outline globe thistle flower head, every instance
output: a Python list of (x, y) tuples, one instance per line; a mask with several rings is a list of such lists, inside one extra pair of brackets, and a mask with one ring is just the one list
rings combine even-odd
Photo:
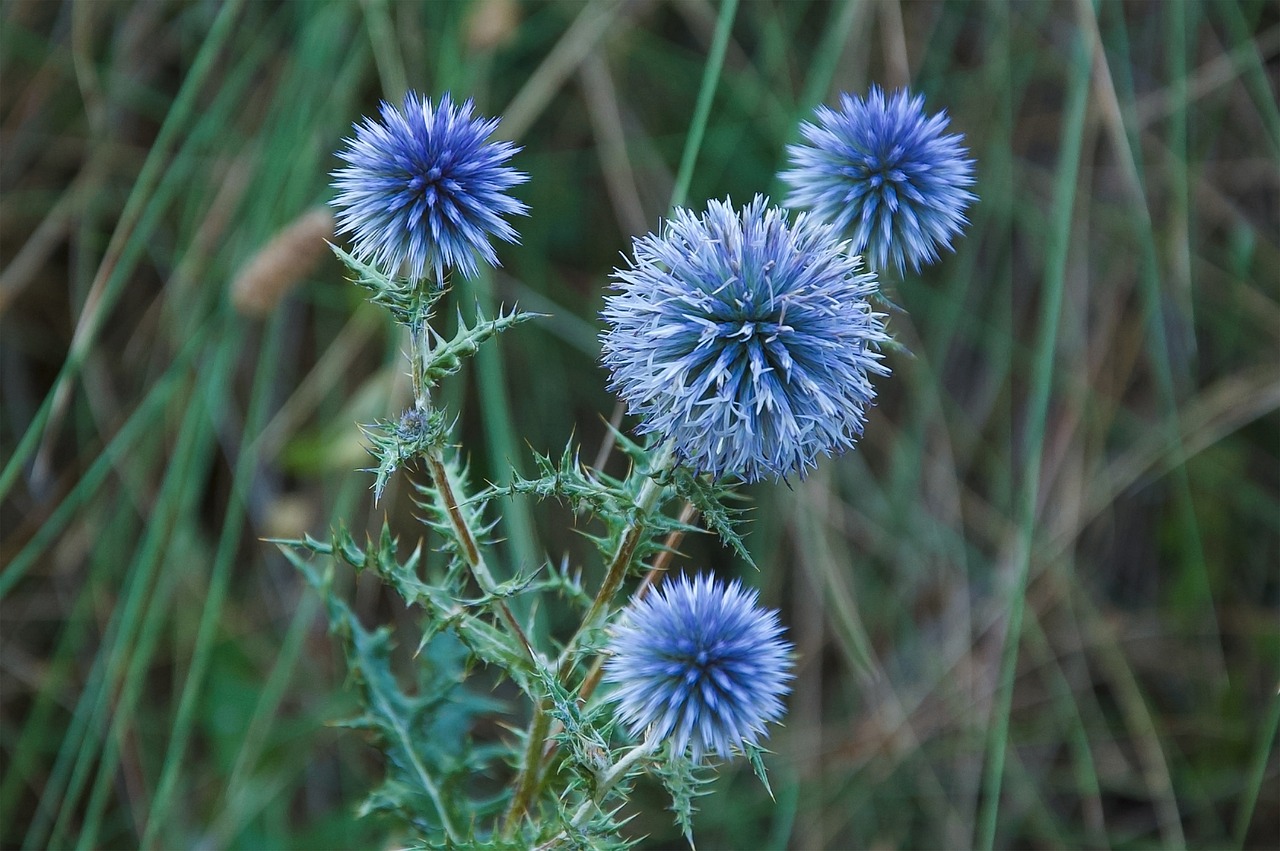
[(759, 608), (756, 591), (743, 588), (737, 581), (724, 585), (704, 574), (691, 581), (682, 575), (625, 608), (610, 643), (604, 678), (618, 687), (609, 698), (616, 703), (620, 720), (637, 737), (652, 727), (651, 735), (671, 740), (677, 753), (692, 747), (693, 760), (700, 761), (705, 752), (728, 758), (734, 750), (757, 744), (768, 722), (779, 720), (784, 712), (781, 698), (790, 691), (791, 645), (782, 640), (777, 611)]
[(414, 280), (433, 274), (441, 282), (447, 270), (456, 269), (471, 278), (477, 273), (477, 255), (490, 265), (499, 265), (490, 237), (513, 243), (519, 236), (503, 216), (527, 214), (527, 206), (508, 195), (507, 190), (526, 181), (528, 177), (505, 164), (519, 148), (506, 141), (488, 141), (499, 120), (475, 117), (471, 100), (457, 106), (447, 93), (437, 104), (410, 91), (399, 108), (383, 101), (380, 121), (369, 118), (354, 126), (355, 135), (337, 155), (348, 165), (333, 172), (339, 233), (352, 235), (355, 257), (395, 275), (403, 263)]
[(717, 476), (732, 475), (747, 481), (807, 472), (818, 456), (850, 449), (862, 431), (866, 410), (876, 395), (869, 376), (888, 373), (877, 346), (886, 340), (881, 315), (873, 311), (867, 299), (877, 289), (875, 276), (860, 272), (860, 258), (849, 253), (833, 227), (803, 213), (790, 223), (785, 212), (759, 196), (739, 211), (726, 202), (712, 201), (701, 217), (679, 208), (659, 234), (637, 238), (628, 267), (614, 270), (613, 289), (604, 306), (603, 361), (612, 373), (611, 386), (643, 420), (639, 430), (671, 440), (677, 461)]
[(866, 99), (841, 94), (839, 112), (820, 105), (815, 112), (817, 123), (802, 122), (800, 130), (807, 143), (787, 147), (791, 167), (779, 176), (792, 187), (787, 204), (812, 211), (851, 236), (855, 252), (865, 252), (873, 268), (883, 269), (891, 262), (901, 274), (908, 263), (915, 270), (938, 259), (940, 248), (951, 249), (951, 241), (969, 223), (963, 212), (977, 197), (967, 189), (974, 184), (973, 163), (962, 144), (962, 135), (943, 133), (949, 122), (945, 111), (926, 117), (923, 96), (910, 96), (905, 89), (888, 96), (874, 85)]

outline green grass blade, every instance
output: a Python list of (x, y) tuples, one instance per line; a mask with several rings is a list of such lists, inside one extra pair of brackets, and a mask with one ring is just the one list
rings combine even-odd
[(134, 443), (148, 431), (155, 431), (156, 419), (170, 399), (179, 378), (188, 367), (192, 358), (204, 343), (205, 335), (192, 338), (184, 352), (179, 354), (173, 367), (151, 387), (146, 396), (72, 489), (22, 550), (18, 552), (0, 574), (0, 600), (7, 596), (77, 515), (97, 492), (112, 471), (120, 465)]
[[(111, 647), (111, 660), (107, 685), (121, 685), (113, 709), (104, 705), (110, 694), (104, 692), (94, 714), (105, 722), (108, 712), (111, 719), (76, 845), (79, 849), (96, 846), (101, 820), (114, 780), (128, 726), (134, 722), (133, 709), (140, 694), (166, 618), (171, 612), (167, 600), (178, 577), (182, 574), (183, 558), (167, 560), (163, 557), (184, 541), (170, 537), (170, 531), (184, 528), (184, 520), (195, 508), (199, 494), (200, 471), (206, 469), (215, 445), (216, 426), (205, 401), (225, 394), (236, 346), (221, 346), (211, 366), (198, 377), (189, 411), (197, 418), (192, 427), (194, 439), (189, 451), (176, 453), (170, 471), (173, 476), (162, 490), (157, 515), (148, 526), (148, 534), (138, 552), (135, 564), (145, 577), (157, 576), (155, 590), (144, 604), (142, 595), (135, 597), (136, 605), (125, 610), (123, 639)], [(74, 778), (54, 832), (55, 841), (69, 829), (73, 803), (79, 796), (79, 784)], [(76, 777), (84, 778), (89, 764), (86, 759)], [(93, 752), (86, 748), (81, 757)]]
[(706, 130), (715, 93), (719, 82), (728, 43), (738, 6), (738, 0), (723, 0), (718, 16), (710, 52), (705, 66), (696, 104), (681, 159), (670, 202), (670, 208), (682, 207), (686, 202), (694, 169)]
[(136, 558), (131, 559), (122, 591), (123, 601), (114, 608), (87, 686), (78, 699), (69, 729), (63, 741), (24, 842), (24, 847), (63, 846), (70, 844), (67, 834), (84, 784), (101, 746), (109, 711), (109, 702), (121, 679), (129, 647), (134, 641), (159, 560), (162, 541), (169, 531), (177, 511), (177, 496), (194, 473), (193, 459), (207, 432), (201, 405), (196, 404), (187, 409), (174, 452), (175, 463), (171, 464), (161, 486), (155, 511)]
[(1053, 367), (1064, 286), (1092, 66), (1083, 36), (1077, 36), (1068, 69), (1068, 96), (1063, 118), (1062, 144), (1054, 187), (1051, 239), (1046, 256), (1044, 287), (1026, 424), (1026, 468), (1019, 506), (1017, 551), (1008, 596), (1008, 617), (1003, 643), (998, 687), (989, 733), (984, 781), (984, 797), (976, 847), (989, 850), (994, 847), (1009, 731), (1009, 720), (1031, 561), (1049, 397), (1052, 390)]
[[(152, 799), (142, 843), (142, 847), (152, 847), (160, 830), (164, 827), (191, 731), (196, 703), (200, 696), (213, 645), (222, 615), (232, 568), (245, 523), (250, 486), (259, 464), (258, 444), (255, 439), (267, 419), (269, 400), (277, 380), (282, 336), (279, 329), (282, 315), (278, 315), (265, 334), (266, 344), (260, 356), (256, 371), (254, 391), (240, 443), (242, 450), (237, 461), (230, 497), (209, 579), (190, 665), (182, 689), (159, 782)], [(216, 410), (217, 398), (210, 399), (210, 410)]]
[(1258, 745), (1251, 759), (1244, 791), (1239, 800), (1233, 831), (1236, 848), (1244, 848), (1248, 837), (1248, 833), (1267, 772), (1268, 763), (1275, 753), (1274, 746), (1280, 724), (1280, 696), (1272, 695), (1267, 718), (1259, 728)]
[(20, 441), (14, 454), (0, 473), (0, 500), (5, 498), (31, 454), (45, 435), (46, 425), (55, 424), (65, 407), (72, 382), (79, 373), (105, 318), (115, 304), (164, 206), (155, 196), (158, 183), (164, 175), (169, 149), (194, 110), (196, 98), (230, 34), (244, 0), (231, 0), (221, 7), (159, 132), (127, 201), (99, 273), (102, 285), (99, 297), (92, 297), (78, 323), (72, 346), (45, 402)]

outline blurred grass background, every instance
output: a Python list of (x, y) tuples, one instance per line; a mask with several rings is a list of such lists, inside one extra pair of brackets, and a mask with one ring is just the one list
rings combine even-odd
[[(980, 201), (955, 255), (919, 275), (884, 284), (899, 306), (891, 325), (914, 357), (895, 354), (861, 448), (791, 486), (755, 487), (751, 545), (763, 570), (747, 576), (788, 622), (800, 661), (786, 726), (772, 736), (774, 805), (748, 770), (727, 766), (696, 823), (700, 848), (1275, 847), (1280, 844), (1280, 417), (1280, 14), (1270, 1), (746, 2), (732, 12), (731, 34), (688, 192), (689, 204), (769, 190), (799, 121), (838, 92), (909, 84), (950, 115), (976, 158)], [(614, 405), (597, 362), (596, 313), (617, 254), (667, 210), (721, 8), (708, 0), (609, 2), (127, 2), (5, 0), (0, 34), (0, 679), (0, 843), (5, 847), (323, 848), (379, 846), (388, 826), (353, 816), (381, 767), (359, 734), (327, 725), (353, 711), (341, 664), (309, 592), (264, 537), (379, 524), (385, 512), (404, 540), (420, 536), (402, 486), (375, 510), (356, 423), (394, 414), (408, 399), (399, 339), (316, 246), (327, 220), (313, 213), (264, 260), (259, 250), (328, 197), (327, 174), (352, 121), (408, 88), (470, 96), (521, 144), (531, 214), (496, 276), (456, 287), (459, 305), (513, 303), (552, 314), (484, 350), (452, 393), (476, 476), (502, 478), (509, 459), (529, 474), (526, 445), (557, 454), (572, 431), (590, 460)], [(511, 563), (583, 558), (591, 582), (599, 569), (556, 505), (507, 505), (504, 553)], [(650, 848), (681, 845), (659, 789), (639, 788), (633, 827)], [(365, 622), (395, 622), (409, 646), (414, 624), (375, 581), (344, 578)], [(744, 572), (714, 540), (686, 540), (678, 564)]]

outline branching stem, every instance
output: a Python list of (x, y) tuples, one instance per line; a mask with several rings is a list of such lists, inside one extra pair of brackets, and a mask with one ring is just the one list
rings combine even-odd
[[(636, 601), (642, 600), (665, 576), (672, 554), (680, 544), (685, 534), (684, 530), (679, 528), (669, 532), (662, 549), (654, 559), (653, 564), (645, 575), (632, 598)], [(578, 701), (584, 703), (589, 699), (602, 678), (605, 656), (598, 656), (593, 663), (579, 690)], [(693, 523), (699, 510), (691, 503), (686, 501), (679, 518), (679, 523), (683, 526)]]
[(627, 777), (637, 764), (652, 755), (663, 744), (663, 739), (649, 732), (643, 741), (626, 754), (616, 763), (598, 777), (594, 794), (581, 804), (570, 821), (569, 826), (547, 842), (536, 847), (535, 851), (550, 851), (569, 838), (569, 831), (581, 829), (590, 819), (593, 813), (603, 803), (610, 791)]
[[(648, 473), (636, 500), (634, 520), (625, 528), (608, 567), (604, 581), (580, 627), (567, 644), (558, 664), (557, 676), (563, 684), (572, 669), (578, 643), (588, 630), (595, 628), (604, 617), (632, 562), (646, 528), (648, 517), (657, 508), (663, 488), (653, 478), (670, 467), (674, 456), (667, 446)], [(541, 786), (543, 767), (554, 751), (554, 744), (543, 748), (551, 730), (550, 703), (543, 699), (536, 704), (526, 739), (524, 756), (520, 772), (515, 783), (516, 790), (505, 816), (502, 831), (504, 836), (510, 836)], [(599, 671), (594, 668), (584, 685), (586, 692), (581, 697), (589, 696), (599, 678)], [(646, 586), (652, 582), (652, 569), (644, 581)]]
[[(493, 594), (497, 584), (486, 563), (475, 535), (461, 509), (454, 484), (450, 478), (443, 454), (443, 447), (437, 445), (430, 448), (423, 456), (461, 554), (477, 583), (485, 594)], [(419, 322), (410, 323), (411, 350), (410, 354), (412, 383), (416, 407), (424, 412), (431, 411), (431, 403), (424, 373), (428, 355), (429, 333), (427, 323), (429, 316), (424, 314)], [(532, 659), (536, 656), (529, 640), (505, 602), (498, 599), (496, 608)]]
[(662, 738), (650, 731), (642, 742), (625, 755), (598, 779), (595, 793), (591, 799), (583, 802), (571, 823), (573, 827), (578, 828), (586, 821), (592, 810), (604, 801), (610, 791), (620, 782), (626, 778), (635, 765), (655, 752), (663, 742)]

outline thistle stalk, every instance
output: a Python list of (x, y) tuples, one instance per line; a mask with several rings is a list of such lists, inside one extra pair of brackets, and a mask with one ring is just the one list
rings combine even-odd
[[(406, 695), (391, 667), (392, 630), (366, 630), (301, 556), (293, 560), (329, 601), (330, 622), (348, 645), (349, 662), (365, 685), (367, 711), (355, 723), (378, 734), (389, 755), (387, 782), (368, 807), (397, 811), (422, 830), (422, 810), (436, 809), (449, 846), (471, 841), (543, 849), (586, 844), (622, 829), (617, 803), (629, 796), (629, 779), (652, 768), (671, 794), (678, 824), (690, 838), (702, 757), (745, 755), (763, 780), (760, 740), (784, 713), (794, 665), (778, 612), (760, 607), (757, 591), (704, 574), (676, 576), (657, 587), (695, 517), (750, 563), (729, 498), (733, 481), (784, 479), (855, 445), (876, 396), (872, 378), (889, 374), (880, 351), (891, 343), (876, 305), (880, 282), (849, 247), (884, 258), (883, 246), (865, 246), (816, 214), (792, 215), (760, 196), (742, 208), (713, 200), (701, 215), (679, 203), (691, 173), (738, 2), (725, 0), (676, 192), (677, 207), (658, 232), (635, 240), (631, 258), (614, 273), (603, 313), (602, 358), (617, 393), (651, 439), (623, 480), (584, 468), (571, 441), (560, 461), (535, 453), (542, 474), (469, 492), (449, 421), (431, 392), (493, 336), (536, 315), (514, 309), (467, 323), (459, 312), (456, 333), (445, 339), (429, 322), (449, 276), (499, 264), (493, 241), (519, 242), (509, 218), (529, 211), (507, 192), (529, 178), (506, 164), (519, 148), (489, 138), (498, 125), (446, 94), (437, 102), (412, 93), (354, 128), (335, 176), (338, 233), (351, 236), (352, 254), (334, 247), (358, 284), (408, 332), (413, 406), (398, 418), (363, 427), (372, 444), (375, 503), (392, 475), (419, 461), (431, 482), (420, 486), (423, 522), (447, 541), (448, 570), (422, 578), (419, 547), (403, 562), (386, 524), (378, 548), (362, 550), (342, 531), (329, 544), (307, 537), (290, 545), (376, 571), (407, 600), (425, 610), (418, 689)], [(593, 597), (572, 572), (503, 570), (487, 537), (486, 498), (522, 495), (554, 498), (605, 523), (603, 576)], [(474, 725), (503, 710), (457, 686), (478, 662), (513, 680), (533, 704), (510, 803), (498, 823), (477, 828), (491, 804), (470, 792), (466, 772), (489, 771), (497, 757), (470, 747)], [(958, 176), (952, 191), (933, 191), (946, 208), (895, 223), (908, 248), (893, 247), (892, 259), (929, 260), (956, 235), (971, 195), (971, 162), (952, 136), (916, 148), (917, 159), (939, 160)], [(584, 615), (557, 657), (537, 652), (507, 603), (516, 594), (562, 594)], [(827, 154), (805, 149), (789, 179), (822, 199), (846, 186), (823, 187)], [(410, 735), (435, 711), (436, 695), (449, 702), (449, 721), (463, 738)], [(901, 123), (872, 115), (869, 133), (878, 140), (890, 139)], [(904, 94), (890, 111), (899, 117), (920, 108)], [(645, 577), (630, 595), (622, 590), (632, 572)], [(861, 130), (843, 119), (837, 129), (858, 139)], [(603, 701), (589, 702), (602, 681), (611, 687)], [(685, 503), (678, 515), (664, 511), (674, 499)], [(619, 731), (636, 746), (611, 745)], [(461, 641), (434, 643), (446, 631)], [(924, 128), (940, 132), (944, 117)]]
[[(671, 466), (674, 456), (670, 447), (666, 445), (651, 469), (644, 473), (646, 478), (636, 499), (634, 519), (626, 526), (608, 566), (604, 580), (581, 624), (562, 652), (557, 670), (557, 678), (564, 683), (570, 673), (581, 637), (607, 617), (609, 606), (621, 585), (642, 539), (650, 515), (658, 506), (663, 488), (653, 478)], [(513, 831), (541, 786), (543, 764), (554, 749), (542, 747), (551, 730), (550, 701), (543, 699), (536, 704), (527, 734), (521, 769), (515, 783), (516, 791), (505, 815), (502, 831), (507, 837)], [(642, 475), (638, 470), (632, 475)]]
[[(433, 446), (424, 455), (434, 486), (439, 494), (455, 538), (460, 547), (462, 557), (482, 591), (487, 594), (493, 594), (496, 584), (480, 550), (475, 535), (463, 515), (445, 464), (441, 447)], [(536, 660), (536, 655), (526, 635), (506, 603), (497, 599), (496, 606), (503, 619), (521, 643), (532, 660)]]
[[(670, 532), (654, 562), (641, 581), (632, 598), (634, 600), (642, 600), (648, 592), (661, 581), (667, 570), (667, 563), (685, 535), (684, 529), (677, 529)], [(597, 656), (579, 689), (578, 700), (584, 702), (589, 699), (598, 685), (603, 674), (604, 656)], [(689, 525), (696, 519), (698, 511), (692, 503), (686, 502), (679, 517), (680, 524)]]
[(505, 814), (501, 832), (504, 837), (510, 837), (524, 814), (541, 783), (543, 755), (543, 743), (549, 734), (551, 700), (544, 698), (536, 703), (527, 733), (521, 767), (514, 784), (516, 790)]
[(608, 566), (600, 588), (576, 632), (566, 645), (561, 655), (557, 674), (563, 684), (572, 668), (577, 654), (577, 647), (584, 636), (601, 625), (609, 612), (609, 608), (633, 562), (647, 528), (650, 517), (659, 506), (664, 487), (656, 481), (656, 477), (671, 467), (674, 460), (674, 452), (670, 444), (665, 444), (656, 462), (644, 474), (645, 480), (636, 499), (633, 518), (624, 529)]
[[(504, 835), (510, 835), (522, 814), (527, 810), (529, 802), (541, 788), (543, 767), (557, 749), (554, 740), (544, 748), (543, 743), (559, 731), (561, 724), (551, 724), (549, 701), (543, 700), (536, 705), (527, 735), (524, 758), (515, 796), (506, 814), (503, 829)], [(639, 585), (633, 599), (643, 599), (644, 595), (661, 580), (667, 569), (667, 563), (684, 535), (684, 530), (678, 529), (672, 531), (664, 542), (663, 548)], [(597, 688), (603, 675), (604, 656), (598, 656), (578, 690), (578, 703), (585, 703)], [(686, 502), (679, 519), (681, 524), (691, 524), (697, 515), (697, 508)]]
[[(455, 484), (449, 476), (442, 445), (437, 442), (424, 449), (421, 456), (426, 465), (454, 539), (458, 545), (460, 554), (484, 594), (493, 594), (497, 584), (487, 564), (475, 533), (463, 513)], [(409, 324), (410, 334), (410, 372), (415, 408), (427, 415), (433, 410), (426, 372), (430, 357), (430, 301), (419, 301), (418, 314)], [(536, 658), (530, 642), (505, 602), (498, 600), (496, 604), (501, 616), (529, 654), (531, 660)], [(420, 286), (427, 286), (425, 280)]]

